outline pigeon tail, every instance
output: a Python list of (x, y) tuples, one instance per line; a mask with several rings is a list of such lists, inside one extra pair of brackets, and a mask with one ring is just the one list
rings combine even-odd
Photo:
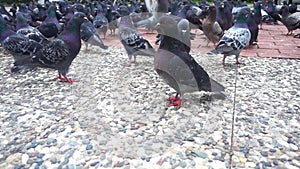
[(14, 66), (11, 68), (11, 72), (13, 73), (17, 73), (23, 70), (26, 70), (31, 69), (35, 67), (31, 60), (31, 57), (26, 57), (28, 58), (21, 59), (14, 62)]
[(223, 93), (221, 92), (225, 90), (225, 87), (216, 81), (210, 78), (211, 85), (211, 89), (213, 93), (211, 96), (212, 99), (226, 99), (226, 95)]
[(100, 37), (94, 34), (94, 35), (91, 36), (87, 42), (92, 45), (98, 46), (103, 49), (108, 49), (108, 46), (104, 45), (102, 39), (101, 41)]
[(217, 50), (215, 49), (212, 50), (206, 53), (209, 55), (216, 55), (221, 53)]
[(149, 26), (151, 23), (151, 21), (149, 17), (148, 19), (142, 20), (135, 23), (134, 24), (135, 27)]
[(225, 87), (216, 81), (211, 78), (210, 77), (211, 87), (211, 91), (214, 92), (220, 92), (225, 90)]

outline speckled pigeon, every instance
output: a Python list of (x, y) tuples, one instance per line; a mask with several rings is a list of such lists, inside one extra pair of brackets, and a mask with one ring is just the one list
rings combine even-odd
[(16, 18), (17, 22), (16, 27), (17, 31), (15, 32), (18, 34), (22, 34), (29, 38), (30, 39), (34, 40), (39, 43), (47, 43), (48, 41), (48, 40), (37, 28), (30, 26), (23, 14), (24, 13), (17, 12), (16, 14)]
[(238, 58), (242, 49), (248, 45), (251, 37), (251, 34), (246, 22), (247, 16), (250, 12), (250, 9), (247, 7), (241, 7), (237, 12), (236, 17), (236, 21), (234, 25), (228, 30), (226, 31), (220, 40), (220, 41), (214, 50), (209, 52), (209, 54), (221, 54), (225, 55), (223, 57), (222, 64), (225, 65), (225, 59), (226, 57), (231, 55), (235, 55), (236, 59), (236, 64), (242, 64), (242, 63), (238, 61)]
[(171, 16), (161, 16), (156, 30), (161, 34), (161, 40), (158, 51), (156, 52), (154, 60), (154, 66), (156, 71), (160, 77), (164, 79), (166, 83), (176, 91), (176, 95), (167, 99), (167, 100), (171, 102), (169, 106), (175, 106), (179, 108), (181, 105), (182, 99), (178, 96), (191, 92), (203, 91), (212, 92), (216, 92), (221, 95), (224, 96), (220, 91), (224, 91), (224, 87), (215, 81), (211, 79), (207, 73), (194, 59), (189, 53), (188, 50), (185, 50), (184, 43), (182, 43), (182, 35), (178, 34), (178, 30), (177, 25), (178, 21)]
[(103, 49), (107, 49), (109, 47), (105, 45), (104, 44), (99, 35), (96, 28), (94, 27), (93, 23), (88, 20), (87, 20), (81, 25), (80, 34), (81, 38), (84, 42), (86, 47), (86, 50), (88, 50), (88, 44), (89, 44), (93, 45), (98, 46)]
[(0, 39), (1, 45), (5, 50), (5, 51), (10, 53), (13, 57), (15, 61), (22, 59), (29, 56), (33, 53), (41, 49), (42, 47), (43, 46), (39, 43), (22, 34), (17, 34), (13, 31), (8, 28), (2, 16), (0, 16)]
[[(136, 62), (136, 56), (139, 55), (150, 56), (154, 56), (155, 51), (149, 42), (145, 39), (143, 37), (135, 28), (129, 15), (128, 7), (124, 5), (121, 5), (118, 10), (121, 16), (121, 19), (119, 24), (119, 28), (118, 35), (119, 33), (119, 38), (125, 49), (128, 55), (129, 59), (128, 65), (127, 63), (126, 66), (131, 66), (132, 63)], [(133, 55), (134, 59), (132, 62), (131, 60)]]
[(80, 27), (86, 18), (87, 20), (85, 13), (77, 12), (67, 24), (62, 32), (58, 36), (58, 37), (51, 41), (40, 50), (33, 55), (32, 57), (17, 61), (14, 63), (14, 67), (10, 70), (14, 73), (24, 69), (28, 69), (36, 67), (44, 67), (53, 69), (58, 70), (59, 75), (58, 79), (62, 81), (70, 83), (74, 82), (74, 80), (68, 78), (66, 75), (72, 62), (78, 54), (80, 50), (81, 46), (80, 33)]
[(282, 18), (281, 22), (284, 24), (288, 31), (287, 35), (291, 35), (293, 32), (295, 30), (299, 28), (300, 28), (300, 12), (296, 12), (292, 14), (289, 11), (288, 6), (283, 5), (281, 11), (282, 9)]

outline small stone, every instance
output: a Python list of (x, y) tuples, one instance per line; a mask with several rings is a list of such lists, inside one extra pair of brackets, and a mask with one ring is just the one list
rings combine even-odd
[(191, 155), (195, 157), (207, 158), (207, 154), (203, 152), (191, 152)]
[(273, 164), (276, 166), (279, 165), (278, 161), (277, 160), (273, 160)]
[(21, 160), (22, 162), (22, 164), (27, 164), (28, 158), (29, 160), (29, 155), (25, 154), (22, 154)]
[(267, 157), (268, 156), (268, 152), (266, 151), (261, 151), (261, 155), (264, 157)]
[(50, 159), (50, 161), (52, 164), (56, 164), (57, 162), (57, 158), (54, 156), (53, 155)]
[(290, 149), (293, 151), (297, 151), (298, 149), (298, 147), (294, 144), (290, 144)]
[(273, 153), (274, 153), (278, 150), (275, 149), (272, 149), (272, 147), (269, 151)]
[(37, 164), (40, 165), (43, 163), (43, 159), (41, 158), (37, 158), (36, 161)]
[(75, 141), (70, 141), (68, 144), (73, 147), (77, 146), (78, 144), (79, 146), (79, 143)]
[(92, 163), (89, 165), (93, 167), (99, 164), (99, 161), (96, 161)]
[(263, 162), (263, 165), (267, 167), (272, 167), (272, 163), (270, 162)]
[(183, 168), (185, 168), (187, 166), (186, 162), (182, 161), (180, 161), (179, 166)]
[(90, 141), (88, 140), (83, 140), (82, 143), (86, 145), (90, 144)]
[(89, 145), (86, 145), (86, 150), (90, 150), (94, 148), (93, 147), (91, 144), (87, 144)]

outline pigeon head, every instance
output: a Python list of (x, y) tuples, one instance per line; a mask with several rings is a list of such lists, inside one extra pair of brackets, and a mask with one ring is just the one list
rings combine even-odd
[(51, 18), (56, 17), (56, 6), (52, 5), (50, 5), (48, 9), (48, 13), (47, 11), (49, 17)]
[(23, 13), (19, 12), (17, 12), (16, 15), (17, 25), (17, 29), (23, 28), (29, 25), (27, 20), (24, 16)]
[(128, 6), (124, 5), (120, 5), (122, 6), (119, 6), (118, 11), (121, 16), (128, 16), (130, 14)]
[(249, 7), (238, 7), (240, 8), (236, 8), (235, 12), (232, 13), (235, 21), (238, 22), (242, 22), (246, 21), (247, 18), (251, 11)]
[(170, 16), (164, 15), (166, 16), (162, 16), (159, 20), (155, 28), (156, 28), (157, 32), (160, 34), (165, 35), (171, 37), (175, 37), (173, 38), (177, 37), (178, 32), (176, 28), (177, 28), (177, 23), (175, 19), (177, 17), (171, 16)]
[(86, 13), (80, 12), (75, 12), (73, 18), (73, 20), (78, 21), (76, 22), (83, 23), (86, 19), (87, 21), (87, 18), (85, 14)]

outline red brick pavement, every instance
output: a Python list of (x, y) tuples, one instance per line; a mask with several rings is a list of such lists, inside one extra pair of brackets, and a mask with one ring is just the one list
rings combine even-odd
[[(258, 46), (250, 46), (245, 49), (241, 52), (241, 56), (248, 57), (264, 57), (281, 58), (300, 59), (300, 39), (292, 36), (286, 36), (287, 30), (284, 25), (281, 24), (277, 25), (273, 25), (263, 24), (262, 28), (259, 32), (258, 39)], [(213, 49), (213, 44), (206, 45), (207, 43), (201, 31), (197, 31), (195, 40), (192, 41), (192, 45), (191, 52), (196, 53), (205, 53)], [(156, 48), (159, 47), (154, 44), (156, 39), (156, 30), (152, 33), (147, 31), (143, 28), (140, 28), (139, 30), (145, 38), (149, 40), (152, 45)], [(116, 46), (120, 47), (122, 46), (119, 40), (117, 35), (113, 36), (108, 33), (109, 35), (103, 40), (106, 45), (111, 46)], [(295, 33), (300, 33), (300, 31), (296, 30)], [(193, 29), (192, 32), (196, 32)]]

